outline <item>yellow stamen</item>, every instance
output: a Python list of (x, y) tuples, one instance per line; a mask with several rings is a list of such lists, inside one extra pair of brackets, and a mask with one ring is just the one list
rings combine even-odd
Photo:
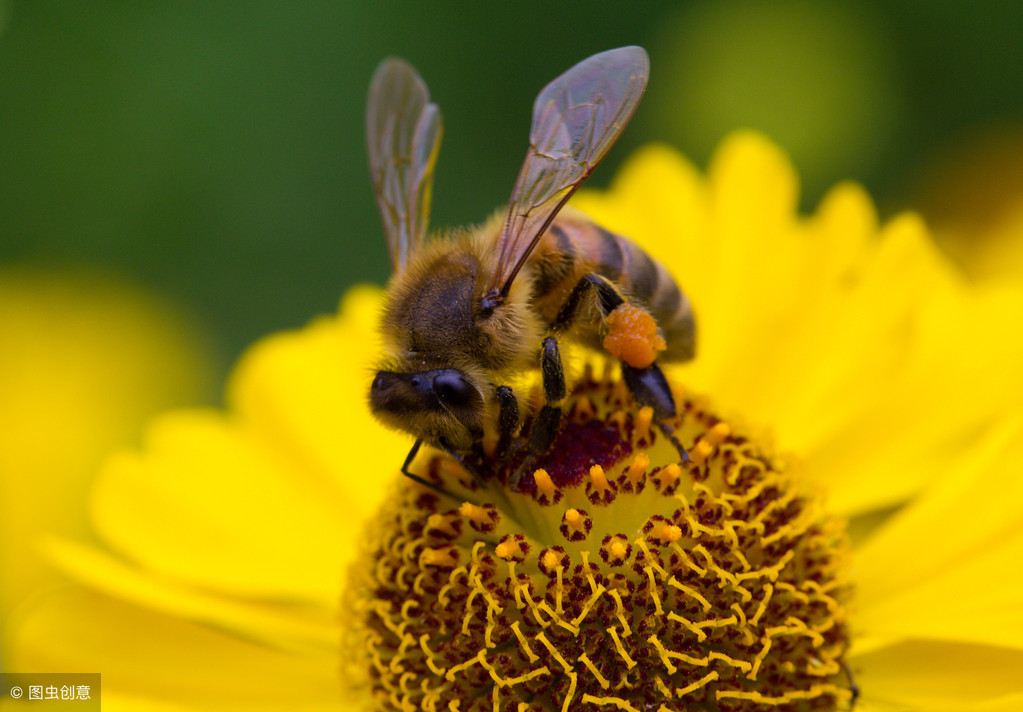
[(649, 406), (644, 406), (639, 411), (636, 419), (635, 428), (635, 434), (638, 439), (648, 441), (650, 437), (650, 429), (653, 419), (653, 408)]
[(549, 502), (553, 502), (556, 492), (556, 488), (550, 476), (547, 471), (541, 468), (534, 471), (534, 480), (536, 484), (538, 494), (544, 495)]
[(426, 530), (431, 533), (435, 533), (450, 538), (456, 537), (458, 533), (450, 516), (445, 514), (437, 513), (430, 515), (427, 519)]
[(731, 434), (731, 430), (727, 423), (722, 421), (716, 424), (704, 435), (704, 439), (708, 441), (711, 445), (715, 447), (719, 445)]
[(583, 527), (584, 518), (577, 509), (569, 509), (565, 511), (564, 522), (575, 531), (579, 531)]
[(619, 432), (624, 433), (627, 417), (625, 411), (621, 410), (616, 410), (608, 416), (608, 422), (617, 428)]
[(658, 540), (666, 544), (678, 541), (682, 537), (682, 532), (680, 527), (676, 525), (662, 524), (658, 524), (653, 527), (649, 533), (650, 537)]
[(644, 451), (637, 454), (628, 468), (626, 474), (627, 479), (634, 484), (638, 484), (643, 478), (647, 468), (650, 464), (650, 459)]
[(473, 504), (469, 502), (463, 502), (459, 508), (461, 514), (475, 523), (479, 525), (486, 525), (491, 523), (491, 519), (487, 510), (482, 507)]
[(662, 489), (667, 489), (676, 483), (679, 479), (681, 475), (681, 469), (677, 463), (670, 463), (655, 473), (654, 479)]
[(452, 547), (445, 547), (443, 548), (430, 548), (424, 549), (420, 557), (420, 561), (422, 565), (431, 566), (452, 566), (458, 563), (458, 552)]
[(583, 396), (574, 403), (570, 412), (570, 418), (579, 422), (586, 422), (593, 419), (596, 415), (596, 409), (592, 400), (587, 397)]
[(714, 447), (711, 443), (704, 439), (700, 439), (693, 448), (689, 449), (689, 454), (693, 462), (698, 465), (703, 465), (714, 452)]

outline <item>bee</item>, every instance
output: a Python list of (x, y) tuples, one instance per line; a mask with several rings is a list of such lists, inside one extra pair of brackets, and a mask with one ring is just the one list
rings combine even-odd
[[(419, 74), (404, 60), (390, 57), (379, 65), (371, 82), (367, 114), (369, 161), (374, 193), (382, 216), (393, 272), (380, 325), (389, 354), (373, 378), (369, 396), (372, 412), (385, 425), (410, 433), (417, 439), (403, 466), (403, 474), (428, 485), (408, 468), (423, 442), (445, 450), (461, 460), (481, 443), (487, 424), (496, 424), (500, 453), (521, 428), (519, 397), (508, 384), (525, 371), (541, 369), (544, 402), (533, 418), (526, 443), (534, 458), (549, 448), (558, 432), (567, 385), (558, 343), (563, 337), (620, 358), (625, 382), (638, 403), (651, 406), (658, 424), (677, 414), (671, 391), (656, 361), (683, 361), (694, 357), (695, 330), (692, 306), (665, 267), (626, 237), (607, 231), (581, 214), (561, 209), (616, 141), (636, 109), (647, 82), (650, 61), (642, 47), (623, 47), (591, 56), (546, 85), (534, 103), (529, 148), (506, 209), (478, 228), (426, 239), (434, 169), (442, 133), (441, 115)], [(639, 348), (615, 348), (619, 337)]]

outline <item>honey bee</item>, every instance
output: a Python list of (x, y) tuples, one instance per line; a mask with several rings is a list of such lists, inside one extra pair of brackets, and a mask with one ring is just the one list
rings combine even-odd
[[(571, 195), (596, 167), (627, 125), (644, 91), (649, 73), (648, 54), (640, 47), (624, 47), (591, 56), (555, 79), (540, 92), (534, 105), (529, 148), (506, 209), (480, 227), (426, 240), (433, 174), (442, 133), (441, 116), (422, 79), (408, 63), (395, 57), (380, 63), (371, 82), (367, 115), (369, 161), (373, 187), (384, 225), (393, 271), (382, 319), (382, 332), (389, 354), (374, 377), (369, 395), (372, 412), (382, 423), (417, 437), (401, 471), (423, 483), (408, 467), (423, 442), (462, 458), (480, 444), (488, 424), (497, 428), (500, 452), (521, 428), (519, 398), (507, 384), (524, 371), (540, 367), (545, 402), (533, 416), (525, 446), (535, 457), (548, 449), (558, 432), (567, 387), (558, 342), (563, 337), (599, 350), (606, 348), (621, 360), (623, 378), (638, 403), (651, 406), (659, 423), (676, 415), (672, 394), (656, 361), (683, 361), (694, 357), (695, 329), (691, 304), (664, 266), (627, 238), (605, 230), (579, 213), (561, 210)], [(640, 348), (614, 348), (608, 336), (621, 337)]]

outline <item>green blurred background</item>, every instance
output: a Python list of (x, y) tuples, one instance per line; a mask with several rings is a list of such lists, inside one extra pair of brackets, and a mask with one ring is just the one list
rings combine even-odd
[[(804, 208), (810, 208), (828, 186), (847, 177), (864, 182), (886, 213), (918, 203), (939, 222), (950, 201), (933, 179), (961, 148), (1001, 136), (1017, 147), (1023, 118), (1023, 10), (1019, 2), (649, 2), (638, 3), (303, 2), (56, 2), (29, 0), (5, 4), (0, 39), (0, 263), (90, 264), (119, 273), (188, 308), (215, 340), (226, 366), (247, 344), (269, 331), (302, 325), (313, 315), (334, 310), (342, 290), (357, 280), (386, 281), (389, 265), (367, 176), (363, 131), (365, 94), (371, 72), (383, 56), (400, 53), (418, 67), (445, 115), (445, 138), (437, 173), (433, 218), (436, 227), (479, 221), (507, 198), (525, 150), (532, 100), (544, 83), (589, 54), (623, 44), (641, 44), (651, 52), (652, 80), (632, 126), (592, 182), (604, 186), (628, 152), (647, 140), (670, 141), (702, 165), (725, 132), (744, 125), (762, 129), (790, 152), (804, 180)], [(996, 173), (982, 161), (977, 174), (1012, 183), (1023, 163), (1013, 162)], [(994, 140), (993, 159), (1011, 154)]]

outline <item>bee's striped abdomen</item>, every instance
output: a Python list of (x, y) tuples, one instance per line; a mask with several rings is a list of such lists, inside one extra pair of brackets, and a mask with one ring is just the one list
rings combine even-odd
[[(691, 304), (664, 266), (652, 258), (634, 242), (590, 222), (574, 218), (561, 218), (552, 224), (538, 246), (531, 259), (535, 275), (534, 292), (538, 310), (551, 323), (574, 287), (585, 274), (594, 271), (617, 285), (631, 301), (647, 308), (660, 326), (668, 345), (667, 350), (660, 356), (661, 360), (674, 361), (689, 360), (695, 353), (695, 332)], [(583, 337), (596, 337), (596, 330), (580, 323), (579, 329)]]

